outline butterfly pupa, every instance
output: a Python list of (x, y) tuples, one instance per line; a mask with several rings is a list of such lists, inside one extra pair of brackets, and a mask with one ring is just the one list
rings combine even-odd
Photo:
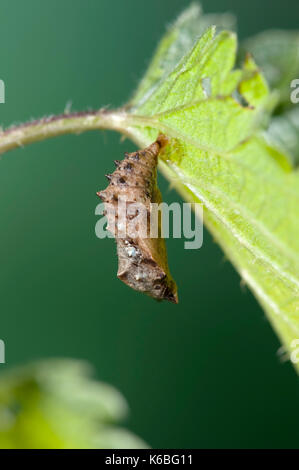
[[(157, 170), (158, 156), (161, 149), (168, 140), (161, 134), (155, 142), (143, 150), (125, 154), (125, 158), (121, 161), (115, 161), (116, 169), (112, 174), (106, 175), (109, 181), (109, 185), (104, 191), (100, 191), (96, 194), (103, 200), (108, 224), (107, 228), (114, 236), (117, 244), (118, 264), (118, 278), (133, 289), (144, 293), (158, 300), (167, 300), (174, 303), (178, 303), (177, 287), (169, 271), (165, 241), (161, 234), (161, 217), (158, 218), (158, 235), (152, 238), (148, 221), (151, 214), (151, 208), (153, 203), (159, 204), (163, 201), (157, 185)], [(146, 216), (140, 219), (139, 203), (144, 210)], [(133, 236), (131, 226), (138, 227), (137, 236)], [(125, 205), (121, 203), (125, 200)]]

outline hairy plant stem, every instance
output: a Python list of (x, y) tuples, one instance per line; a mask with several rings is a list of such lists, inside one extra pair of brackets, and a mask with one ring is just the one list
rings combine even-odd
[[(119, 132), (132, 140), (135, 144), (141, 148), (148, 146), (151, 143), (139, 129), (139, 126), (154, 125), (153, 121), (143, 116), (138, 116), (126, 112), (126, 109), (122, 108), (114, 110), (103, 109), (68, 113), (54, 115), (31, 121), (18, 125), (10, 127), (0, 133), (0, 155), (10, 150), (54, 137), (67, 134), (79, 134), (87, 131), (96, 130), (113, 130)], [(176, 178), (170, 178), (169, 170), (167, 166), (163, 161), (159, 161), (159, 167), (165, 177), (169, 179), (179, 192), (184, 192), (183, 187)]]
[(17, 147), (22, 147), (26, 145), (53, 137), (71, 133), (75, 134), (79, 134), (86, 131), (108, 129), (117, 131), (132, 138), (129, 126), (130, 116), (122, 109), (111, 111), (105, 109), (101, 109), (97, 111), (89, 111), (70, 113), (47, 117), (8, 128), (0, 133), (0, 155)]

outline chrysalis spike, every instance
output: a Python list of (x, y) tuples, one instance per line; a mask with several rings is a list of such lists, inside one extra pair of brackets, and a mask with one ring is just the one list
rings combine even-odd
[(106, 192), (104, 191), (99, 191), (95, 194), (98, 194), (96, 195), (102, 199), (102, 201), (106, 201), (107, 197)]

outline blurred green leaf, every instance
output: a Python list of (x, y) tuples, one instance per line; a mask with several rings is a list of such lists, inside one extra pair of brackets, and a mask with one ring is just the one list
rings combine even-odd
[(294, 166), (298, 166), (299, 162), (299, 105), (293, 107), (293, 109), (289, 109), (277, 116), (273, 117), (270, 123), (269, 128), (266, 134), (266, 138), (273, 142), (280, 149), (289, 156), (289, 160), (292, 161)]
[(292, 106), (290, 99), (290, 87), (291, 81), (295, 78), (299, 78), (299, 31), (270, 30), (259, 34), (245, 41), (242, 45), (240, 56), (242, 56), (249, 51), (253, 56), (258, 65), (260, 66), (271, 88), (278, 91), (279, 100), (278, 101), (281, 106)]
[(291, 84), (293, 80), (299, 78), (299, 31), (289, 31), (275, 30), (261, 33), (245, 41), (242, 46), (240, 56), (244, 55), (246, 51), (250, 51), (261, 68), (272, 89), (276, 91), (277, 100), (275, 114), (271, 119), (267, 133), (265, 134), (267, 139), (279, 148), (283, 152), (287, 154), (290, 161), (296, 166), (299, 162), (299, 108), (292, 103), (290, 97), (292, 89)]
[(143, 441), (128, 431), (117, 427), (115, 423), (121, 420), (127, 415), (128, 407), (124, 398), (114, 387), (91, 379), (92, 369), (87, 363), (73, 360), (60, 360), (56, 359), (42, 361), (25, 366), (12, 369), (0, 376), (0, 448), (128, 448), (142, 448), (147, 447)]

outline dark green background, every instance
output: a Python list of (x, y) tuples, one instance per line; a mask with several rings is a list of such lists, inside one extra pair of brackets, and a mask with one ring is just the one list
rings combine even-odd
[[(171, 269), (179, 287), (180, 305), (157, 303), (130, 290), (115, 278), (117, 262), (113, 240), (98, 240), (93, 232), (97, 217), (93, 214), (98, 200), (95, 193), (107, 184), (103, 175), (113, 169), (112, 160), (120, 158), (124, 151), (135, 149), (131, 142), (121, 143), (117, 134), (93, 132), (79, 136), (66, 136), (8, 153), (0, 159), (0, 203), (1, 225), (0, 260), (0, 336), (6, 343), (7, 364), (0, 368), (43, 357), (63, 356), (87, 359), (95, 365), (98, 377), (117, 386), (128, 399), (131, 409), (128, 426), (154, 447), (298, 447), (298, 398), (297, 379), (291, 364), (280, 364), (277, 354), (279, 343), (263, 312), (247, 289), (241, 289), (239, 277), (209, 235), (205, 233), (203, 247), (198, 251), (184, 250), (183, 240), (170, 240), (168, 244)], [(133, 91), (167, 23), (175, 17), (188, 2), (175, 0), (96, 0), (1, 0), (0, 55), (0, 77), (6, 83), (6, 103), (0, 106), (0, 122), (4, 125), (62, 111), (70, 99), (74, 110), (105, 105), (117, 106), (123, 104)], [(237, 14), (239, 36), (243, 38), (268, 28), (299, 28), (299, 1), (221, 1), (204, 1), (205, 10), (211, 12), (230, 10)], [(161, 188), (166, 200), (180, 200), (164, 180)]]

